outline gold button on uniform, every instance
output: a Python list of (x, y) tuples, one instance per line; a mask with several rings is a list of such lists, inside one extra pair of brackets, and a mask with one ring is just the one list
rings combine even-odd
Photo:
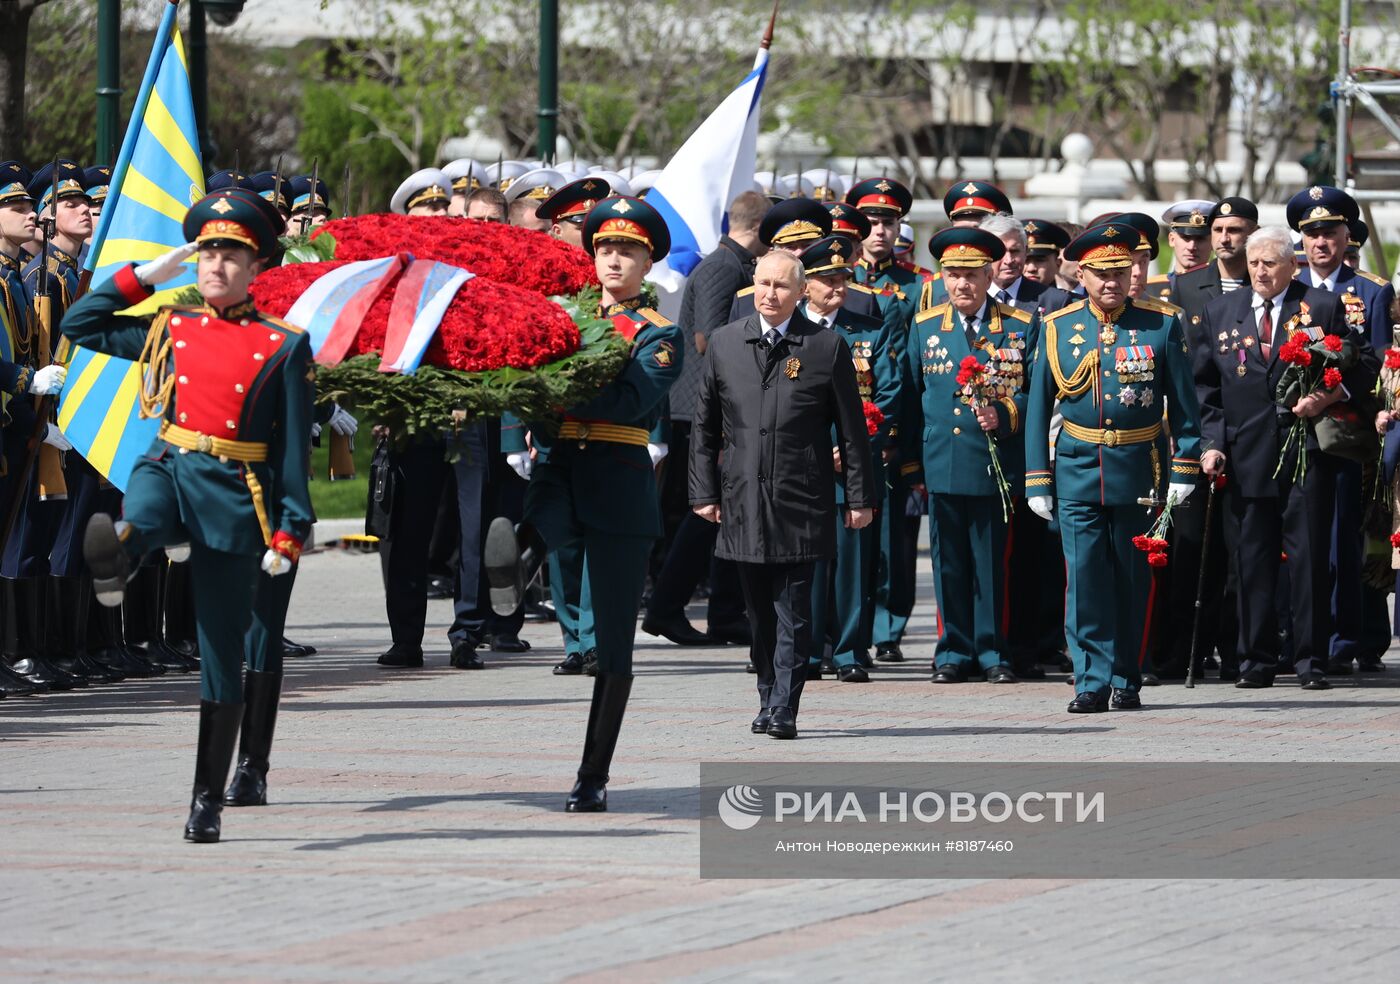
[(183, 423), (187, 421), (187, 413), (181, 412), (178, 416), (179, 422)]
[(961, 409), (962, 408), (958, 407), (953, 410), (955, 415), (960, 415), (961, 413)]
[(956, 435), (961, 433), (961, 431), (959, 427), (954, 427), (952, 432)]
[(257, 361), (262, 361), (266, 357), (261, 353), (254, 353), (253, 358)]
[(188, 377), (183, 375), (178, 377), (178, 382), (183, 385), (188, 383)]
[(234, 388), (237, 393), (244, 393), (245, 389), (242, 383), (237, 383)]
[(232, 430), (236, 429), (236, 422), (231, 419), (226, 421), (226, 425), (228, 429)]

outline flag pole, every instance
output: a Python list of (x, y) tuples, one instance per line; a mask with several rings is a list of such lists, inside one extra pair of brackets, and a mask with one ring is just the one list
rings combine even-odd
[(168, 47), (178, 14), (179, 0), (169, 0), (156, 34), (151, 53), (113, 171), (108, 194), (85, 261), (85, 272), (89, 274), (94, 270), (112, 218), (116, 211), (115, 205), (123, 184), (163, 58), (164, 53)]

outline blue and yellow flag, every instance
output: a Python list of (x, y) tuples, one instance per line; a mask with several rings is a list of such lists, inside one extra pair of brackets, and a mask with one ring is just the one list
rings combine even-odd
[[(189, 206), (204, 196), (204, 182), (186, 56), (176, 24), (178, 2), (170, 2), (165, 10), (113, 174), (110, 188), (86, 262), (94, 285), (102, 283), (127, 263), (149, 261), (185, 243), (181, 224)], [(140, 367), (137, 363), (74, 347), (68, 362), (68, 376), (59, 407), (58, 426), (83, 457), (116, 486), (124, 490), (133, 465), (158, 433), (159, 421), (139, 418)], [(166, 283), (152, 298), (126, 313), (149, 313), (195, 282), (193, 263), (188, 272)]]

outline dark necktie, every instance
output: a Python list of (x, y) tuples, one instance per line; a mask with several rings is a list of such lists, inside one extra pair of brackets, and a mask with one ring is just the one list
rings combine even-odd
[(977, 336), (977, 331), (976, 327), (977, 319), (974, 315), (967, 315), (965, 318), (964, 330), (969, 348), (974, 348)]
[(770, 328), (764, 333), (762, 341), (763, 347), (770, 352), (777, 344), (781, 336), (776, 328)]
[(1258, 329), (1258, 333), (1261, 353), (1266, 363), (1270, 361), (1273, 344), (1273, 325), (1271, 317), (1272, 300), (1265, 300), (1262, 307), (1262, 312)]

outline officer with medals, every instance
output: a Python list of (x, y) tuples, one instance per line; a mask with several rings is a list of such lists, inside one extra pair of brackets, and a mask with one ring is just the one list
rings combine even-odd
[[(1358, 204), (1347, 192), (1328, 186), (1313, 186), (1292, 196), (1286, 207), (1288, 226), (1301, 234), (1304, 257), (1297, 279), (1306, 286), (1320, 288), (1336, 294), (1343, 305), (1349, 328), (1366, 336), (1374, 349), (1382, 352), (1391, 347), (1392, 309), (1395, 299), (1395, 288), (1381, 276), (1354, 269), (1343, 261), (1351, 236), (1351, 224), (1360, 218)], [(1390, 643), (1386, 595), (1364, 583), (1361, 571), (1364, 553), (1362, 466), (1356, 461), (1343, 461), (1338, 469), (1333, 555), (1336, 582), (1333, 599), (1334, 633), (1330, 648), (1330, 673), (1345, 675), (1352, 672), (1355, 661), (1365, 669), (1374, 669)]]
[[(914, 605), (917, 555), (917, 530), (923, 505), (916, 497), (912, 475), (918, 468), (917, 432), (899, 427), (897, 421), (917, 418), (914, 394), (905, 392), (883, 456), (887, 467), (880, 489), (881, 500), (878, 516), (880, 547), (872, 640), (876, 649), (875, 658), (885, 663), (902, 661), (901, 641)], [(871, 290), (879, 303), (881, 314), (892, 324), (891, 355), (898, 366), (913, 318), (921, 277), (893, 259), (901, 221), (912, 205), (912, 193), (899, 181), (881, 176), (857, 182), (846, 195), (846, 203), (859, 212), (869, 225), (855, 273), (855, 288)]]
[(569, 812), (606, 811), (609, 770), (633, 680), (632, 651), (648, 556), (662, 530), (656, 478), (647, 445), (665, 405), (668, 390), (680, 375), (683, 339), (681, 329), (641, 304), (642, 281), (654, 262), (668, 254), (671, 240), (662, 216), (640, 199), (618, 196), (600, 201), (589, 213), (583, 227), (584, 247), (594, 257), (602, 287), (601, 311), (631, 343), (631, 356), (616, 378), (591, 399), (567, 411), (556, 438), (546, 438), (538, 427), (531, 430), (539, 455), (526, 497), (525, 521), (517, 532), (505, 517), (494, 520), (487, 535), (485, 561), (495, 611), (513, 611), (547, 548), (580, 550), (591, 588), (598, 661), (581, 765), (564, 809)]
[[(127, 266), (77, 304), (63, 320), (63, 333), (77, 345), (142, 363), (146, 379), (140, 398), (142, 414), (162, 419), (159, 435), (131, 473), (120, 522), (101, 512), (89, 521), (83, 547), (99, 603), (120, 605), (130, 574), (143, 555), (155, 549), (188, 556), (194, 593), (201, 666), (199, 733), (191, 810), (183, 835), (194, 842), (219, 840), (225, 783), (243, 715), (245, 634), (252, 623), (260, 570), (271, 576), (284, 575), (298, 559), (312, 523), (307, 467), (314, 373), (310, 343), (300, 329), (259, 313), (247, 293), (252, 279), (276, 254), (283, 223), (275, 207), (250, 189), (228, 188), (203, 197), (186, 213), (182, 230), (192, 242), (142, 266)], [(149, 298), (154, 287), (177, 275), (197, 251), (197, 285), (206, 302), (203, 307), (164, 307), (151, 323), (115, 313)]]
[[(989, 298), (994, 266), (1006, 249), (1001, 238), (983, 229), (949, 228), (934, 236), (928, 247), (943, 271), (950, 300), (918, 314), (909, 341), (906, 365), (922, 407), (923, 455), (918, 476), (930, 493), (930, 542), (941, 631), (935, 652), (933, 683), (959, 683), (979, 669), (990, 683), (1016, 683), (1005, 649), (1005, 570), (1008, 523), (993, 463), (990, 436), (995, 442), (997, 460), (1007, 484), (1020, 482), (1023, 458), (1022, 431), (1026, 401), (1026, 356), (1034, 342), (1032, 314)], [(985, 369), (981, 384), (969, 384), (958, 377), (968, 357)]]
[[(891, 332), (904, 330), (904, 323), (891, 319), (879, 320), (851, 312), (842, 305), (854, 265), (857, 246), (845, 237), (829, 236), (814, 243), (801, 254), (807, 282), (803, 314), (812, 324), (833, 329), (847, 344), (852, 358), (861, 400), (878, 408), (882, 419), (871, 436), (873, 486), (879, 489), (884, 484), (880, 456), (901, 409), (900, 375), (891, 355)], [(874, 614), (873, 590), (878, 558), (878, 532), (874, 524), (858, 529), (847, 528), (839, 518), (836, 523), (836, 559), (815, 561), (812, 600), (812, 649), (807, 662), (807, 679), (820, 679), (827, 649), (840, 682), (866, 682), (870, 679), (859, 657), (869, 653)], [(832, 447), (838, 517), (844, 515), (845, 487), (838, 437), (833, 433)]]
[[(1147, 531), (1139, 497), (1165, 495), (1177, 505), (1192, 493), (1199, 470), (1200, 420), (1189, 355), (1175, 311), (1152, 299), (1129, 299), (1129, 284), (1139, 232), (1127, 223), (1112, 221), (1081, 233), (1064, 251), (1067, 259), (1078, 262), (1087, 298), (1045, 316), (1032, 373), (1026, 416), (1026, 493), (1031, 509), (1047, 521), (1057, 509), (1067, 571), (1066, 629), (1074, 666), (1075, 697), (1068, 709), (1073, 713), (1094, 713), (1110, 707), (1126, 710), (1139, 708), (1151, 571), (1145, 554), (1134, 546), (1133, 538)], [(1057, 403), (1063, 426), (1056, 440), (1053, 473), (1049, 458), (1049, 434)], [(1165, 411), (1176, 453), (1168, 461), (1160, 448)]]

